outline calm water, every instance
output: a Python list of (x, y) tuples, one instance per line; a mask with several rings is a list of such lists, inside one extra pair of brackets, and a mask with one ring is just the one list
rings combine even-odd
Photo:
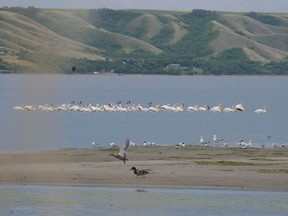
[(144, 189), (144, 192), (139, 192), (137, 188), (116, 188), (62, 187), (17, 185), (19, 186), (0, 185), (0, 215), (3, 216), (38, 216), (59, 215), (63, 216), (82, 215), (88, 216), (93, 215), (105, 215), (114, 216), (119, 215), (144, 216), (151, 215), (155, 216), (194, 215), (244, 216), (272, 216), (287, 216), (288, 208), (287, 202), (288, 198), (288, 192), (247, 191), (243, 190), (225, 190), (193, 189), (156, 189), (152, 188)]
[[(202, 135), (206, 140), (212, 141), (213, 133), (226, 140), (224, 141), (233, 145), (243, 138), (246, 142), (251, 139), (255, 146), (264, 143), (268, 146), (275, 143), (288, 145), (288, 136), (287, 132), (288, 126), (288, 77), (284, 76), (167, 76), (139, 76), (135, 75), (123, 76), (71, 75), (0, 75), (0, 114), (1, 118), (0, 131), (0, 151), (34, 151), (63, 148), (90, 148), (92, 142), (96, 142), (102, 146), (108, 146), (112, 142), (120, 144), (128, 137), (137, 143), (141, 143), (150, 141), (161, 144), (176, 144), (182, 142), (189, 144), (199, 144), (199, 139)], [(244, 103), (248, 106), (246, 112), (228, 113), (215, 113), (209, 112), (193, 113), (187, 112), (175, 113), (171, 112), (149, 113), (142, 112), (126, 113), (117, 112), (113, 113), (55, 112), (23, 112), (11, 110), (15, 105), (28, 104), (63, 104), (71, 101), (96, 104), (105, 104), (120, 101), (125, 104), (128, 100), (133, 104), (140, 104), (146, 107), (148, 102), (155, 104), (167, 104), (184, 103), (185, 107), (196, 104), (214, 106), (220, 104), (227, 108), (239, 103)], [(268, 106), (269, 111), (265, 114), (255, 114), (254, 109)]]

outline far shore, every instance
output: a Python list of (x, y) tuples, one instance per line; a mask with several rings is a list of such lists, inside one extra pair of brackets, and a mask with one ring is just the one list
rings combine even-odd
[[(233, 189), (246, 189), (275, 190), (288, 191), (288, 148), (254, 149), (224, 148), (220, 147), (214, 148), (198, 146), (190, 146), (177, 149), (173, 146), (169, 147), (138, 147), (130, 148), (128, 152), (128, 160), (125, 165), (122, 161), (108, 155), (111, 153), (117, 153), (118, 149), (104, 149), (100, 148), (90, 149), (64, 149), (32, 153), (0, 153), (0, 184), (20, 184), (86, 186), (123, 187), (132, 187), (143, 188), (147, 187), (170, 188), (205, 188), (216, 189), (220, 188)], [(149, 173), (146, 177), (137, 176), (130, 170), (133, 166), (139, 169), (146, 169)]]

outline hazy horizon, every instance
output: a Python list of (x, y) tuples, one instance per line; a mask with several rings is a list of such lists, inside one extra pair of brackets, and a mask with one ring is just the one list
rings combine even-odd
[(61, 0), (63, 1), (55, 0), (2, 0), (0, 3), (0, 7), (6, 6), (10, 7), (17, 6), (24, 7), (33, 6), (39, 8), (74, 8), (93, 9), (100, 8), (123, 9), (133, 9), (176, 10), (186, 10), (201, 9), (221, 11), (240, 12), (251, 12), (249, 11), (263, 12), (288, 13), (288, 0), (261, 0), (261, 4), (258, 0), (214, 0), (177, 0), (179, 1), (171, 0), (126, 0), (80, 0), (82, 1), (74, 0)]

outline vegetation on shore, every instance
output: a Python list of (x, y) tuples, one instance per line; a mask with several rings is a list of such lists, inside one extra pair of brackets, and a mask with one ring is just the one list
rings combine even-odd
[(184, 12), (170, 11), (130, 10), (95, 9), (88, 10), (71, 10), (41, 9), (33, 7), (24, 8), (18, 7), (1, 7), (0, 12), (0, 72), (35, 73), (85, 73), (104, 72), (130, 74), (159, 74), (186, 75), (211, 74), (215, 75), (232, 74), (273, 74), (288, 75), (288, 46), (287, 42), (288, 30), (288, 14), (240, 13), (228, 13), (196, 9)]

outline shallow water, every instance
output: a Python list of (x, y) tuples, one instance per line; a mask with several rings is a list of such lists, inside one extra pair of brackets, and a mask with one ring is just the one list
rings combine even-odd
[(28, 216), (61, 215), (113, 215), (153, 215), (157, 216), (164, 215), (168, 216), (181, 215), (222, 215), (220, 216), (241, 215), (282, 216), (287, 215), (288, 209), (287, 201), (288, 199), (288, 192), (235, 190), (189, 189), (141, 188), (115, 187), (111, 188), (101, 187), (80, 187), (40, 186), (18, 185), (0, 185), (0, 215)]
[[(200, 135), (211, 141), (214, 133), (231, 145), (235, 145), (240, 140), (252, 140), (254, 146), (259, 146), (264, 142), (268, 148), (273, 143), (288, 145), (287, 129), (288, 125), (288, 84), (288, 77), (284, 76), (139, 76), (135, 75), (111, 76), (85, 75), (2, 75), (0, 77), (0, 96), (1, 100), (0, 107), (1, 118), (0, 131), (0, 151), (36, 151), (63, 148), (90, 148), (92, 142), (108, 147), (111, 142), (121, 144), (128, 137), (136, 143), (141, 144), (145, 141), (161, 144), (177, 144), (181, 142), (189, 144), (199, 144)], [(149, 113), (142, 112), (126, 113), (94, 113), (72, 112), (20, 112), (12, 109), (15, 105), (52, 104), (64, 104), (72, 101), (95, 104), (105, 104), (120, 101), (124, 104), (129, 100), (133, 104), (140, 104), (146, 108), (148, 102), (152, 102), (154, 106), (158, 104), (184, 104), (186, 108), (191, 105), (209, 105), (210, 107), (221, 104), (225, 107), (230, 107), (238, 103), (244, 103), (248, 106), (246, 112), (228, 113), (215, 113), (209, 112), (193, 113), (187, 112), (175, 113), (171, 112)], [(265, 114), (257, 114), (253, 111), (265, 105), (268, 106), (269, 111)]]

